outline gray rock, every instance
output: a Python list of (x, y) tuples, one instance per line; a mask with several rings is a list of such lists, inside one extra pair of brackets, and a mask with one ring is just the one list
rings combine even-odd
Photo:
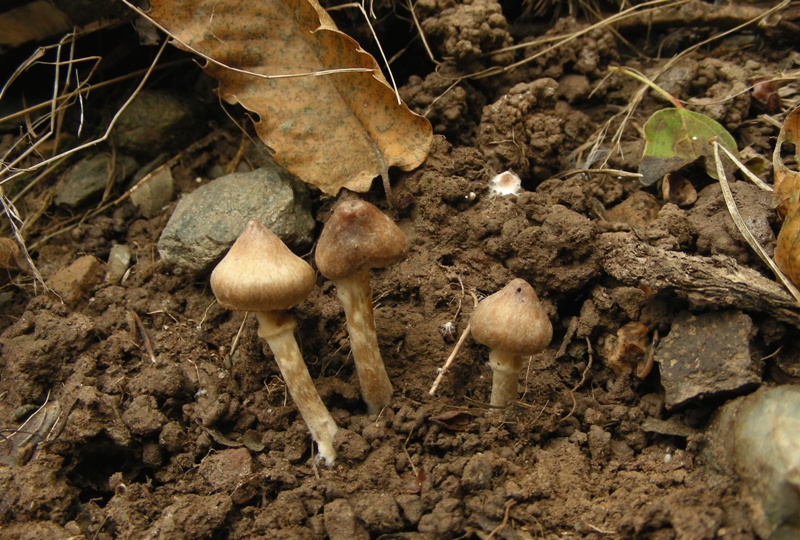
[[(80, 161), (70, 169), (56, 187), (54, 200), (57, 205), (75, 208), (92, 199), (99, 198), (103, 192), (109, 179), (112, 165), (112, 155), (103, 153)], [(117, 154), (112, 183), (117, 183), (132, 175), (139, 166), (133, 158)]]
[(706, 397), (745, 392), (759, 384), (761, 379), (751, 358), (749, 342), (754, 331), (751, 319), (746, 314), (736, 311), (706, 313), (695, 315), (688, 312), (681, 313), (675, 320), (669, 333), (661, 342), (656, 352), (655, 361), (660, 365), (661, 381), (665, 389), (665, 405), (668, 411)]
[(131, 192), (131, 201), (140, 211), (143, 217), (149, 219), (157, 215), (168, 205), (172, 198), (174, 190), (174, 183), (171, 171), (167, 166), (155, 174), (148, 180)]
[(175, 149), (188, 142), (188, 139), (196, 134), (194, 128), (196, 116), (191, 106), (185, 101), (163, 92), (142, 91), (130, 104), (117, 121), (114, 131), (119, 148), (135, 154), (152, 155), (168, 149)]
[[(732, 257), (743, 264), (754, 259), (753, 253), (731, 218), (722, 194), (720, 184), (715, 182), (701, 190), (694, 206), (687, 213), (690, 231), (696, 238), (697, 251), (702, 254), (716, 255), (720, 254)], [(730, 185), (737, 207), (749, 229), (760, 245), (766, 249), (768, 253), (772, 253), (775, 247), (776, 241), (770, 222), (774, 215), (774, 206), (771, 193), (765, 191), (748, 182), (735, 182)]]
[(369, 536), (365, 529), (358, 522), (354, 512), (350, 504), (344, 499), (337, 499), (324, 506), (324, 520), (325, 530), (330, 540), (366, 540)]
[(741, 482), (743, 498), (750, 508), (751, 520), (759, 537), (774, 540), (800, 538), (800, 418), (800, 385), (788, 385), (767, 389), (763, 388), (748, 396), (730, 401), (717, 412), (707, 431), (703, 459), (717, 468), (738, 475)]
[(122, 244), (115, 244), (110, 251), (106, 267), (106, 274), (105, 281), (108, 283), (117, 284), (121, 282), (130, 265), (133, 254), (129, 246)]
[(231, 174), (217, 179), (184, 196), (179, 202), (158, 242), (158, 249), (163, 260), (182, 273), (198, 274), (207, 270), (220, 259), (241, 232), (249, 219), (256, 219), (278, 236), (293, 250), (300, 252), (308, 249), (312, 242), (315, 223), (310, 211), (310, 198), (306, 186), (284, 170), (276, 167), (258, 169), (252, 172)]
[(232, 492), (252, 475), (254, 467), (254, 463), (247, 448), (236, 448), (223, 450), (207, 455), (202, 461), (198, 469), (199, 474), (208, 482), (215, 491), (222, 492)]

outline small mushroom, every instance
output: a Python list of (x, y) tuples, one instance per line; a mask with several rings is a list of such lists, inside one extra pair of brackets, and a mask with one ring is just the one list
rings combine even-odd
[(330, 466), (336, 458), (333, 441), (338, 428), (315, 388), (294, 336), (295, 320), (287, 311), (305, 298), (315, 286), (315, 274), (310, 265), (291, 252), (279, 238), (257, 221), (251, 220), (225, 256), (212, 272), (211, 287), (219, 303), (227, 309), (255, 312), (259, 325), (258, 335), (264, 338), (272, 351), (290, 393), (318, 446), (318, 459)]
[(350, 199), (338, 203), (322, 231), (317, 245), (315, 257), (317, 266), (322, 275), (334, 283), (345, 313), (352, 352), (363, 398), (371, 415), (377, 413), (389, 403), (392, 393), (392, 387), (379, 351), (373, 312), (371, 287), (369, 281), (369, 269), (387, 267), (405, 258), (409, 249), (408, 239), (392, 220), (373, 205), (358, 199)]
[(489, 364), (493, 371), (493, 383), (490, 404), (494, 407), (505, 407), (517, 398), (518, 379), (523, 363), (523, 357), (535, 354), (545, 349), (552, 339), (552, 326), (533, 289), (524, 279), (514, 279), (502, 289), (481, 301), (475, 309), (470, 320), (471, 333), (477, 342), (490, 347)]

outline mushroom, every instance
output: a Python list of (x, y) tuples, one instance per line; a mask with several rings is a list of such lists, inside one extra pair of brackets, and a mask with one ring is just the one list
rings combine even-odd
[(350, 199), (338, 203), (322, 231), (317, 245), (315, 257), (317, 266), (322, 275), (334, 283), (345, 313), (352, 352), (363, 398), (371, 415), (377, 413), (389, 403), (392, 393), (392, 387), (379, 351), (373, 312), (371, 287), (369, 281), (369, 269), (387, 267), (405, 258), (409, 249), (409, 242), (405, 235), (393, 221), (373, 205), (358, 199)]
[(315, 286), (315, 274), (310, 265), (292, 253), (280, 239), (256, 220), (250, 220), (227, 254), (213, 270), (210, 281), (212, 289), (220, 305), (228, 309), (254, 312), (259, 322), (258, 335), (266, 341), (272, 351), (290, 393), (318, 446), (318, 460), (328, 465), (332, 465), (336, 457), (333, 440), (338, 428), (315, 388), (294, 336), (295, 320), (287, 311), (305, 298)]
[(470, 320), (471, 333), (477, 342), (490, 347), (489, 364), (493, 371), (493, 383), (490, 404), (494, 407), (505, 407), (517, 398), (518, 376), (523, 364), (523, 357), (535, 354), (545, 349), (552, 339), (552, 325), (541, 305), (533, 288), (523, 279), (514, 279), (502, 289), (481, 301), (475, 309)]

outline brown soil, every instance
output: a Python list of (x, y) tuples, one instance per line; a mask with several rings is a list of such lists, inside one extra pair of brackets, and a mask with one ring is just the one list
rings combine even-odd
[[(364, 196), (391, 214), (412, 241), (407, 260), (372, 275), (380, 348), (396, 392), (390, 406), (377, 415), (367, 415), (359, 397), (343, 316), (332, 285), (321, 277), (311, 297), (296, 308), (297, 337), (322, 397), (340, 426), (337, 463), (331, 468), (315, 467), (309, 435), (250, 316), (233, 353), (229, 351), (245, 315), (216, 305), (205, 275), (190, 280), (161, 263), (155, 246), (172, 208), (146, 220), (127, 201), (36, 247), (33, 258), (45, 280), (86, 254), (105, 260), (113, 243), (134, 247), (135, 261), (123, 285), (99, 283), (90, 267), (66, 285), (70, 295), (38, 294), (28, 274), (11, 273), (3, 308), (0, 369), (0, 418), (6, 437), (43, 405), (23, 437), (9, 438), (0, 445), (0, 529), (4, 538), (335, 539), (539, 538), (744, 539), (756, 537), (737, 480), (701, 460), (702, 430), (720, 400), (703, 401), (667, 414), (657, 366), (644, 380), (633, 376), (633, 364), (614, 371), (604, 364), (603, 341), (631, 320), (666, 335), (676, 314), (690, 306), (683, 294), (616, 280), (606, 273), (601, 240), (617, 234), (667, 250), (729, 257), (764, 272), (721, 213), (708, 211), (712, 194), (701, 194), (702, 212), (664, 203), (657, 189), (599, 174), (553, 178), (600, 126), (631, 99), (639, 84), (620, 75), (602, 83), (608, 65), (621, 63), (650, 72), (663, 62), (637, 59), (607, 30), (596, 30), (507, 74), (453, 84), (424, 63), (400, 59), (407, 82), (400, 91), (413, 109), (427, 112), (437, 135), (425, 165), (409, 173), (392, 172), (396, 209), (389, 208), (379, 186)], [(475, 295), (489, 295), (517, 276), (529, 281), (542, 299), (555, 329), (551, 346), (525, 364), (519, 400), (505, 411), (488, 408), (491, 378), (486, 349), (468, 339), (435, 396), (427, 392), (468, 321)], [(531, 39), (547, 27), (554, 35), (577, 30), (584, 23), (508, 14), (506, 27), (495, 2), (474, 0), (468, 14), (446, 1), (419, 2), (418, 15), (437, 56), (454, 58), (441, 72), (470, 73), (523, 57), (483, 57), (479, 53)], [(756, 73), (779, 74), (794, 52), (751, 32), (699, 49), (663, 87), (682, 99), (718, 97)], [(712, 111), (740, 142), (768, 155), (776, 129), (755, 121), (747, 91)], [(235, 157), (240, 133), (228, 122), (222, 128), (231, 135), (186, 156), (172, 170), (184, 193), (215, 164), (225, 166)], [(764, 313), (755, 313), (754, 358), (775, 352), (794, 329)], [(668, 36), (684, 47), (700, 39), (691, 30), (670, 28), (648, 38), (643, 27), (625, 36), (649, 55)], [(524, 191), (517, 197), (488, 196), (489, 178), (510, 167), (522, 176)], [(625, 153), (613, 153), (607, 166), (634, 171), (642, 151), (637, 130), (630, 126), (622, 143)], [(669, 419), (686, 430), (679, 435), (659, 434), (642, 426), (651, 419)], [(639, 125), (663, 103), (649, 96), (635, 112), (631, 125)], [(333, 200), (316, 195), (313, 204), (320, 227), (330, 213)], [(597, 216), (635, 194), (637, 198), (608, 222)], [(686, 173), (698, 191), (711, 182), (698, 167)], [(53, 173), (30, 196), (43, 198), (58, 177)], [(365, 43), (364, 26), (341, 24)], [(49, 209), (53, 221), (66, 219), (64, 210)], [(764, 371), (764, 381), (773, 381), (778, 368)], [(425, 58), (417, 43), (411, 54)]]

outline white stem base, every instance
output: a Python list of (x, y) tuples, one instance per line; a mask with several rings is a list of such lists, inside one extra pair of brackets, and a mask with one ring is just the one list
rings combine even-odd
[(309, 429), (313, 440), (317, 443), (318, 449), (317, 460), (329, 466), (335, 462), (336, 454), (333, 445), (333, 440), (338, 428), (335, 422), (323, 403), (314, 385), (293, 334), (296, 324), (294, 320), (288, 313), (278, 311), (256, 313), (259, 323), (259, 336), (264, 338), (272, 351), (291, 396)]
[(518, 398), (518, 384), (519, 374), (523, 364), (523, 360), (521, 356), (499, 350), (491, 349), (489, 356), (489, 364), (493, 372), (493, 381), (490, 405), (494, 407), (505, 407)]
[(372, 295), (367, 271), (363, 271), (356, 275), (336, 282), (337, 293), (345, 312), (351, 348), (358, 377), (360, 382), (362, 396), (370, 414), (376, 414), (389, 404), (393, 390), (378, 347), (372, 302)]

